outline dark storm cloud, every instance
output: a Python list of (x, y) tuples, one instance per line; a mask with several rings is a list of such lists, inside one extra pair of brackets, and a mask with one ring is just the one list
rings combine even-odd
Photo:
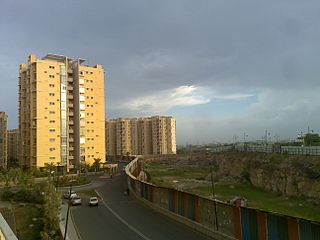
[(41, 57), (49, 52), (86, 58), (89, 64), (102, 63), (106, 70), (106, 90), (109, 117), (117, 117), (128, 112), (128, 110), (121, 111), (117, 106), (142, 96), (149, 96), (160, 90), (167, 91), (184, 86), (201, 86), (221, 95), (226, 94), (247, 94), (263, 92), (267, 89), (271, 90), (292, 89), (292, 93), (299, 88), (302, 96), (312, 89), (318, 88), (320, 53), (319, 43), (320, 39), (320, 3), (316, 1), (300, 1), (296, 0), (272, 1), (205, 0), (197, 1), (178, 0), (154, 1), (147, 0), (79, 1), (13, 1), (5, 0), (1, 2), (0, 15), (0, 95), (1, 109), (9, 112), (12, 126), (17, 124), (17, 79), (19, 63), (26, 62), (28, 54), (34, 53)]

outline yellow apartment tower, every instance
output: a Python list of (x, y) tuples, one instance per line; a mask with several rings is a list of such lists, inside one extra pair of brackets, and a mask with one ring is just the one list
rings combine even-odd
[(176, 154), (176, 121), (173, 117), (161, 116), (152, 116), (154, 117), (142, 118), (122, 118), (107, 120), (106, 123), (106, 128), (107, 146), (106, 144), (107, 154), (111, 156), (116, 155), (123, 155), (132, 154), (136, 155), (163, 154)]
[(85, 59), (79, 59), (74, 60), (65, 56), (53, 54), (48, 54), (41, 59), (37, 59), (35, 55), (31, 54), (28, 59), (28, 64), (21, 64), (19, 76), (19, 128), (21, 148), (20, 151), (20, 166), (24, 168), (36, 167), (41, 168), (51, 163), (57, 166), (63, 166), (66, 171), (74, 170), (78, 172), (80, 163), (87, 163), (92, 164), (95, 159), (105, 160), (105, 118), (104, 95), (104, 70), (100, 64), (93, 67), (84, 65)]
[(10, 129), (12, 130), (8, 130), (8, 150), (7, 165), (12, 167), (16, 167), (17, 163), (18, 165), (19, 157), (19, 133), (18, 129)]
[(7, 137), (8, 119), (8, 115), (4, 112), (0, 112), (0, 165), (2, 168), (6, 168), (7, 166)]

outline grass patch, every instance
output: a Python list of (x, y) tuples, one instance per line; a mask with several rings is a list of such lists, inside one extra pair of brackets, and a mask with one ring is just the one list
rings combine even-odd
[[(23, 205), (15, 204), (12, 206), (15, 219), (18, 239), (29, 240), (41, 240), (40, 233), (43, 229), (42, 213), (42, 209), (41, 207), (34, 204), (29, 204)], [(36, 219), (35, 221), (33, 220)], [(32, 227), (30, 226), (33, 225)]]
[[(244, 184), (227, 182), (221, 182), (215, 181), (215, 191), (218, 199), (222, 201), (226, 201), (231, 199), (235, 196), (240, 196), (246, 198), (248, 201), (248, 206), (254, 208), (283, 214), (312, 220), (316, 221), (320, 221), (320, 207), (309, 200), (302, 198), (285, 197), (248, 184)], [(212, 196), (212, 191), (210, 179), (210, 170), (209, 166), (176, 166), (169, 164), (165, 164), (157, 162), (153, 162), (146, 165), (145, 169), (150, 173), (152, 183), (158, 186), (180, 189), (184, 191), (207, 197)], [(278, 156), (272, 158), (272, 162), (279, 162)], [(208, 180), (206, 181), (199, 181), (198, 183), (194, 180)]]
[(92, 197), (98, 197), (96, 198), (100, 199), (100, 196), (93, 190), (90, 190), (86, 191), (82, 191), (80, 192), (82, 196), (89, 197), (87, 198)]
[[(260, 188), (255, 187), (243, 184), (238, 184), (234, 185), (230, 184), (223, 184), (219, 183), (215, 185), (215, 191), (218, 199), (224, 201), (230, 200), (235, 196), (240, 196), (245, 197), (248, 201), (248, 207), (256, 208), (262, 210), (280, 213), (291, 216), (299, 217), (317, 221), (320, 221), (320, 208), (307, 200), (302, 198), (292, 198), (280, 196), (274, 193), (266, 191)], [(188, 191), (202, 196), (212, 196), (212, 189), (210, 185), (206, 186), (202, 186), (191, 189)]]

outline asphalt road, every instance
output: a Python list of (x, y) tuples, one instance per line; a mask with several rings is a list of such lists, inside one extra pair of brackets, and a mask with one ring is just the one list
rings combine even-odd
[(176, 222), (165, 216), (156, 212), (145, 206), (130, 196), (124, 195), (125, 183), (125, 176), (123, 175), (108, 179), (101, 179), (102, 183), (97, 185), (96, 189), (105, 201), (97, 207), (89, 207), (84, 200), (82, 206), (72, 207), (72, 212), (76, 226), (81, 236), (82, 240), (91, 240), (104, 239), (139, 240), (143, 239), (146, 240), (153, 239), (158, 240), (180, 239), (187, 240), (196, 239), (194, 240), (210, 239), (205, 236), (181, 224)]

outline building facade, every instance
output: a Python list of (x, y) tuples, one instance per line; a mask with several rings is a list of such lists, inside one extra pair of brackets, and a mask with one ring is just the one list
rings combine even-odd
[(19, 133), (18, 129), (10, 129), (12, 130), (8, 130), (7, 138), (8, 140), (8, 150), (7, 165), (16, 167), (18, 165), (19, 159)]
[(65, 56), (53, 54), (48, 54), (41, 59), (37, 59), (35, 55), (30, 55), (28, 59), (28, 64), (21, 64), (19, 78), (19, 130), (21, 147), (20, 150), (20, 166), (24, 168), (37, 167), (43, 168), (48, 164), (53, 164), (59, 166), (63, 166), (68, 171), (73, 169), (78, 170), (80, 162), (93, 163), (96, 158), (105, 160), (105, 118), (104, 95), (104, 71), (101, 65), (90, 67), (83, 64), (86, 60), (80, 59), (73, 60)]
[(106, 147), (108, 155), (132, 155), (166, 154), (176, 154), (176, 121), (173, 117), (159, 116), (152, 116), (154, 117), (142, 118), (122, 118), (107, 120), (106, 123), (106, 133), (107, 143)]
[(8, 147), (7, 141), (8, 137), (7, 139), (8, 118), (8, 115), (4, 112), (0, 112), (0, 165), (2, 168), (6, 168), (7, 166), (7, 154), (8, 156), (7, 149), (7, 145)]

